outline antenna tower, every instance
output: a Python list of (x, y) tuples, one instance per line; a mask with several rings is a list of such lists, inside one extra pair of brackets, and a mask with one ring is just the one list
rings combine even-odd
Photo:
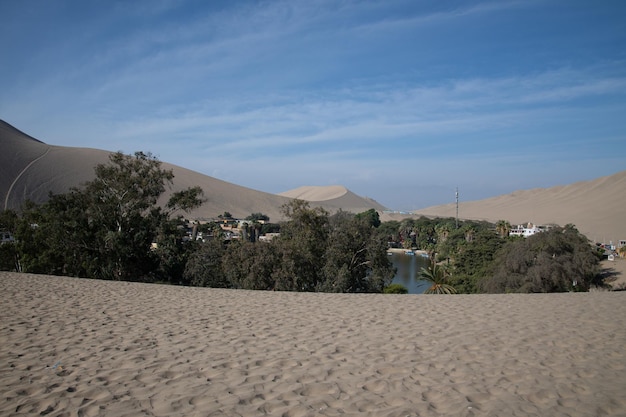
[(455, 194), (456, 202), (456, 227), (458, 230), (458, 225), (459, 207), (459, 197), (458, 188), (457, 186)]

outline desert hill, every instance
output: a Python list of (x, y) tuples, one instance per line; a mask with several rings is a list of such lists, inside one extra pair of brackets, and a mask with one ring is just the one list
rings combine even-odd
[[(0, 120), (0, 201), (2, 208), (19, 209), (25, 200), (31, 200), (37, 203), (46, 201), (50, 192), (57, 194), (67, 192), (72, 186), (78, 186), (94, 178), (94, 165), (107, 162), (111, 152), (102, 150), (86, 148), (53, 146), (36, 139), (20, 131), (6, 122)], [(236, 217), (242, 218), (258, 212), (268, 215), (273, 222), (282, 219), (281, 206), (293, 198), (258, 191), (230, 183), (190, 170), (164, 162), (161, 167), (173, 170), (175, 176), (173, 185), (164, 197), (164, 201), (173, 192), (197, 185), (203, 188), (207, 200), (202, 207), (189, 214), (192, 218), (210, 218), (215, 217), (227, 211)], [(345, 190), (344, 195), (318, 202), (312, 201), (311, 205), (315, 206), (319, 205), (333, 212), (341, 208), (346, 211), (359, 212), (373, 208), (378, 209), (382, 206), (375, 202)]]
[(384, 206), (373, 200), (366, 197), (362, 197), (355, 194), (343, 186), (339, 185), (331, 186), (305, 186), (278, 194), (285, 197), (304, 200), (315, 204), (322, 205), (335, 211), (347, 207), (352, 207), (354, 212), (361, 212), (366, 211), (372, 208), (379, 211), (387, 210)]
[[(542, 224), (555, 223), (561, 225), (572, 223), (591, 240), (608, 243), (626, 239), (626, 223), (623, 218), (626, 201), (626, 170), (613, 175), (583, 182), (548, 188), (525, 190), (478, 201), (461, 201), (459, 207), (459, 217), (463, 219), (486, 220), (493, 222), (503, 219), (514, 225), (527, 223)], [(94, 165), (108, 162), (109, 151), (95, 149), (49, 145), (22, 132), (5, 122), (0, 122), (0, 207), (17, 209), (28, 199), (39, 203), (47, 200), (49, 192), (61, 193), (92, 179)], [(163, 162), (164, 168), (173, 170), (175, 177), (172, 189), (166, 194), (197, 185), (203, 188), (207, 201), (202, 207), (191, 213), (191, 217), (212, 218), (227, 211), (239, 218), (258, 212), (266, 214), (275, 222), (282, 218), (280, 207), (295, 197), (334, 212), (340, 209), (357, 213), (373, 208), (382, 212), (386, 208), (372, 199), (359, 196), (342, 186), (305, 186), (276, 195), (236, 185), (177, 166)], [(455, 217), (455, 203), (416, 210), (410, 216)], [(407, 216), (383, 212), (382, 220), (400, 219)]]
[(94, 149), (51, 146), (29, 136), (0, 120), (0, 200), (3, 209), (10, 208), (18, 210), (26, 199), (39, 203), (47, 200), (49, 192), (58, 193), (66, 192), (71, 186), (77, 186), (93, 178), (93, 169), (96, 164), (108, 161), (109, 152)]
[[(531, 223), (535, 224), (547, 224), (554, 223), (563, 226), (569, 223), (573, 224), (590, 239), (597, 242), (614, 243), (626, 239), (626, 224), (624, 217), (626, 206), (626, 170), (613, 175), (568, 185), (519, 191), (483, 200), (463, 202), (459, 202), (459, 218), (496, 222), (501, 219), (507, 220), (513, 225)], [(431, 207), (412, 212), (416, 215), (444, 217), (454, 217), (456, 210), (455, 203)]]

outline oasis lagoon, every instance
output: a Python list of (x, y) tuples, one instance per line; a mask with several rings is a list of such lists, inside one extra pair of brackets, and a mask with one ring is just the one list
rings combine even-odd
[(395, 252), (389, 252), (389, 258), (393, 265), (396, 269), (396, 273), (392, 282), (395, 284), (400, 284), (407, 288), (409, 294), (422, 294), (429, 286), (429, 282), (420, 279), (420, 272), (422, 268), (427, 268), (430, 261), (428, 257), (421, 256), (421, 254), (412, 252), (411, 256), (402, 252), (393, 251)]

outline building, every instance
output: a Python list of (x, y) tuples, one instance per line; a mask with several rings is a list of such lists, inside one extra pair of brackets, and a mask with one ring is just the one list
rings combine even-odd
[(533, 224), (529, 222), (527, 225), (519, 225), (511, 229), (508, 236), (518, 236), (526, 238), (533, 235), (537, 233), (543, 232), (550, 229), (550, 226), (541, 225), (539, 226)]

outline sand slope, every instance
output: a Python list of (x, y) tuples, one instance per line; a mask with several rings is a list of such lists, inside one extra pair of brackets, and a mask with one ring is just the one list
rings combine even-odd
[[(531, 222), (537, 224), (555, 223), (563, 226), (569, 223), (575, 224), (577, 228), (589, 238), (595, 241), (607, 243), (611, 240), (616, 244), (619, 239), (626, 239), (626, 223), (623, 218), (626, 205), (626, 170), (613, 175), (599, 178), (591, 181), (580, 182), (564, 186), (518, 191), (505, 195), (479, 201), (459, 202), (459, 218), (487, 220), (494, 222), (503, 219), (510, 221), (513, 225)], [(418, 210), (414, 214), (445, 217), (455, 217), (455, 203)]]
[(348, 190), (344, 186), (338, 185), (332, 186), (303, 186), (296, 189), (290, 190), (279, 194), (287, 197), (300, 199), (308, 201), (325, 201), (339, 198), (347, 194)]
[[(573, 223), (592, 240), (608, 243), (626, 239), (626, 222), (622, 221), (626, 199), (626, 170), (614, 175), (563, 186), (519, 191), (513, 193), (479, 201), (461, 201), (459, 211), (460, 218), (487, 220), (494, 222), (504, 218), (513, 224), (532, 222), (538, 224), (555, 223), (561, 225)], [(48, 145), (27, 135), (4, 122), (0, 121), (0, 201), (1, 207), (18, 209), (26, 198), (40, 203), (46, 200), (49, 192), (62, 193), (93, 178), (93, 165), (107, 162), (109, 152), (95, 149), (61, 147)], [(307, 200), (314, 206), (321, 206), (332, 212), (340, 209), (357, 213), (373, 208), (383, 212), (386, 207), (371, 199), (359, 196), (340, 185), (323, 187), (307, 186), (276, 195), (246, 188), (163, 162), (163, 168), (174, 170), (175, 180), (171, 192), (198, 185), (205, 191), (207, 201), (201, 208), (191, 213), (191, 217), (215, 217), (227, 211), (237, 217), (243, 218), (252, 213), (265, 213), (273, 222), (282, 219), (281, 206), (295, 198)], [(455, 217), (455, 204), (420, 209), (413, 214), (443, 217)], [(400, 219), (407, 216), (384, 213), (381, 220)]]
[(327, 208), (336, 210), (347, 207), (353, 207), (352, 211), (357, 213), (373, 209), (381, 211), (388, 209), (374, 200), (366, 197), (362, 197), (357, 195), (341, 185), (335, 185), (331, 186), (304, 186), (278, 194), (285, 197), (295, 198), (311, 202), (313, 204), (322, 205)]
[[(71, 186), (78, 186), (94, 178), (93, 168), (96, 164), (107, 163), (110, 152), (96, 149), (65, 147), (48, 145), (29, 136), (5, 122), (0, 121), (0, 202), (3, 208), (19, 209), (26, 199), (40, 203), (46, 201), (50, 192), (58, 194), (67, 192)], [(171, 164), (163, 162), (163, 168), (172, 170), (175, 176), (173, 187), (162, 197), (165, 202), (172, 192), (198, 185), (203, 188), (207, 201), (202, 207), (190, 213), (190, 217), (213, 218), (227, 211), (236, 217), (243, 218), (253, 213), (263, 213), (269, 216), (272, 221), (279, 221), (282, 217), (281, 206), (289, 202), (291, 198), (263, 192), (236, 185)], [(311, 205), (320, 205), (333, 212), (341, 208), (346, 211), (359, 212), (372, 208), (383, 207), (370, 200), (349, 192), (344, 196), (334, 200), (315, 202)]]
[(0, 415), (99, 416), (256, 416), (626, 416), (626, 349), (626, 326), (613, 318), (626, 316), (626, 292), (608, 293), (450, 296), (314, 294), (205, 289), (7, 273), (0, 273), (0, 392)]

